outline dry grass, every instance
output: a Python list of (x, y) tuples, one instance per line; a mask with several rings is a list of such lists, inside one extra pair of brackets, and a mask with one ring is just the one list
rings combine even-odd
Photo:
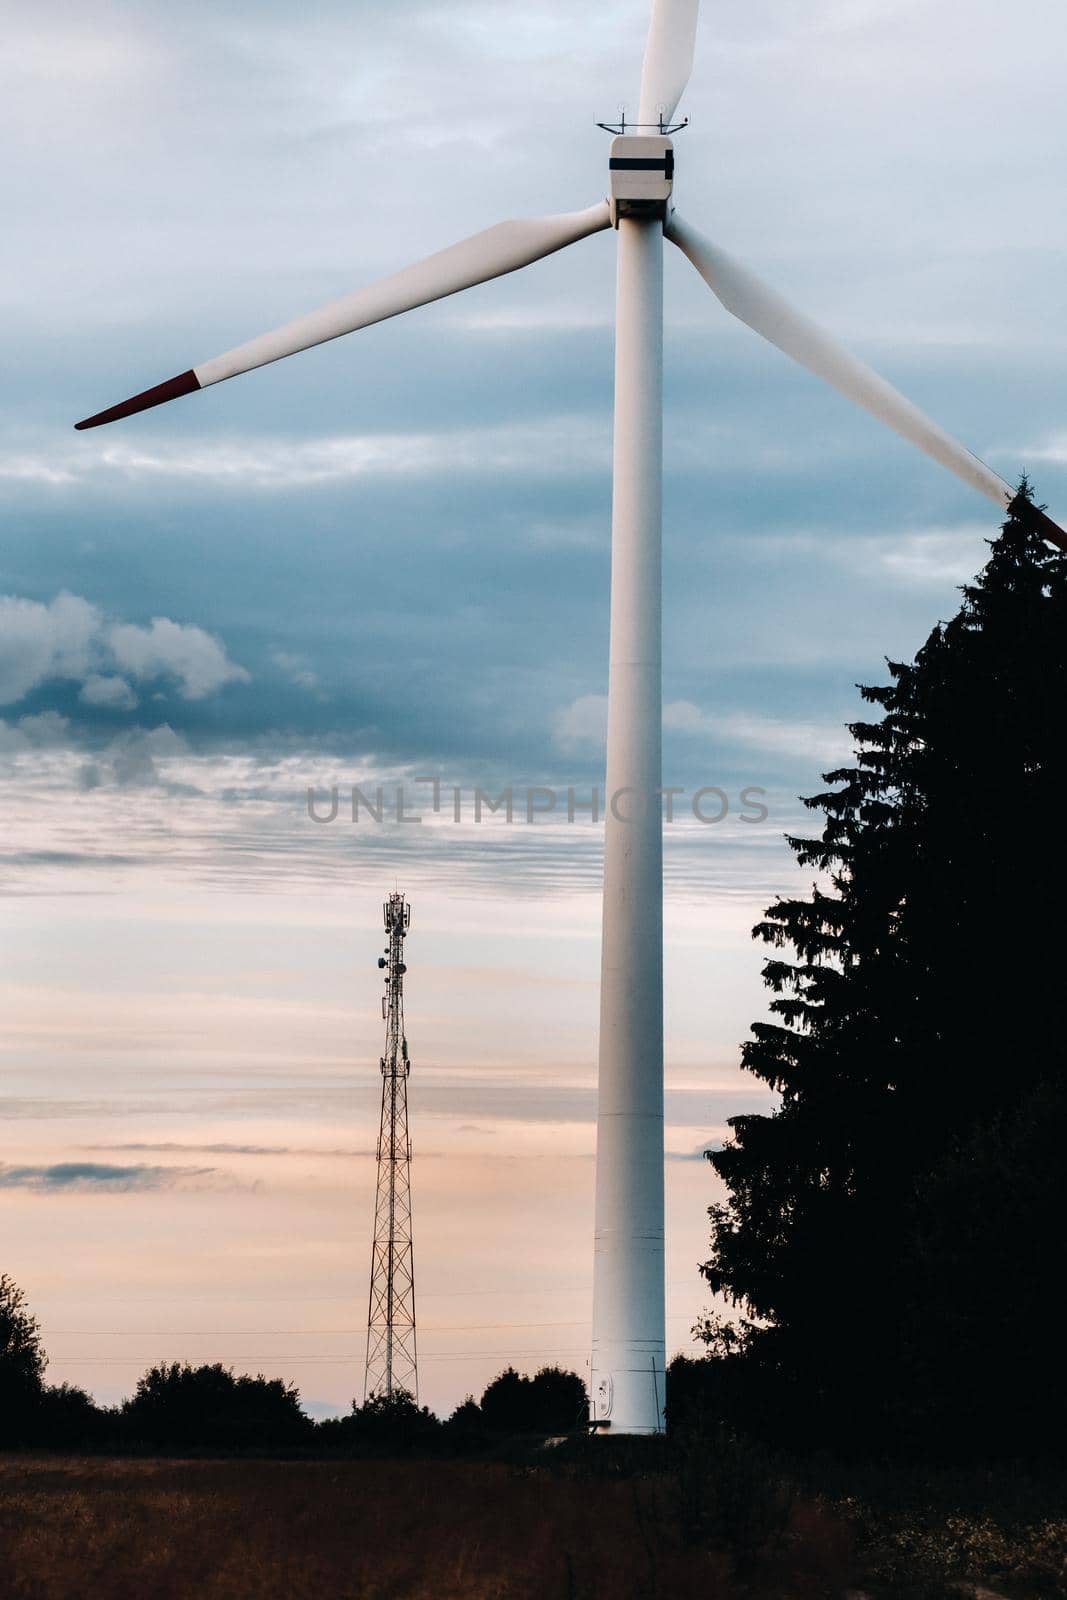
[(606, 1600), (737, 1600), (741, 1596), (834, 1596), (844, 1588), (839, 1530), (798, 1508), (792, 1538), (741, 1584), (730, 1555), (686, 1542), (679, 1531), (665, 1479), (578, 1480), (544, 1470), (465, 1462), (145, 1461), (0, 1456), (0, 1595), (5, 1600), (185, 1600), (312, 1600)]

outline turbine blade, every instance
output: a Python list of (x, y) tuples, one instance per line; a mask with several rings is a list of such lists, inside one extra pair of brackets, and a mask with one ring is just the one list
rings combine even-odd
[(91, 428), (138, 412), (463, 290), (528, 265), (611, 225), (608, 203), (603, 201), (583, 211), (500, 223), (213, 359), (76, 424), (77, 429)]
[[(827, 382), (1003, 508), (1017, 493), (1000, 476), (939, 426), (871, 368), (859, 360), (740, 263), (681, 220), (677, 213), (671, 213), (665, 226), (666, 236), (683, 251), (727, 310), (798, 363)], [(1042, 536), (1067, 549), (1067, 534), (1035, 506), (1032, 519)]]
[(653, 0), (652, 11), (643, 64), (640, 95), (639, 123), (646, 124), (670, 121), (685, 89), (692, 71), (699, 6), (699, 0)]
[(1052, 520), (1042, 508), (1024, 501), (1022, 505), (1023, 514), (1027, 516), (1040, 536), (1062, 549), (1067, 551), (1067, 532)]

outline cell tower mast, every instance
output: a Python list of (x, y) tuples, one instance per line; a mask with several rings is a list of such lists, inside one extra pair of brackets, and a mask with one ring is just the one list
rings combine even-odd
[(411, 908), (397, 891), (384, 904), (384, 926), (389, 940), (377, 965), (386, 971), (382, 1011), (386, 1026), (385, 1052), (380, 1061), (382, 1088), (380, 1128), (377, 1152), (377, 1185), (370, 1288), (364, 1399), (404, 1390), (417, 1400), (418, 1391), (410, 1175), (411, 1147), (408, 1125), (407, 1083), (410, 1069), (403, 1014), (404, 940), (410, 925)]

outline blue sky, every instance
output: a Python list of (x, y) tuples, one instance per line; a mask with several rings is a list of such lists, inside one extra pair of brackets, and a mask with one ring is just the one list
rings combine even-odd
[[(398, 877), (415, 903), (409, 1002), (418, 1151), (415, 1198), (426, 1398), (445, 1408), (518, 1351), (558, 1352), (580, 1368), (587, 1339), (599, 832), (590, 824), (318, 826), (306, 816), (306, 787), (405, 782), (590, 788), (600, 774), (606, 677), (613, 248), (604, 234), (516, 275), (105, 430), (75, 435), (74, 420), (502, 217), (585, 207), (604, 193), (607, 137), (594, 126), (635, 101), (645, 6), (392, 5), (91, 4), (15, 6), (0, 87), (5, 148), (4, 379), (0, 410), (0, 753), (5, 779), (7, 1033), (0, 1187), (12, 1270), (42, 1311), (56, 1376), (118, 1395), (152, 1357), (209, 1355), (295, 1375), (308, 1399), (342, 1403), (358, 1385), (378, 1087), (378, 903)], [(694, 1154), (761, 1093), (737, 1069), (737, 1044), (764, 1003), (749, 928), (770, 897), (803, 886), (781, 841), (824, 769), (846, 754), (858, 682), (879, 681), (884, 656), (910, 655), (979, 564), (997, 518), (988, 504), (731, 322), (677, 251), (666, 262), (665, 780), (767, 789), (768, 823), (668, 829), (667, 951), (672, 1340), (679, 1346), (704, 1299), (696, 1273), (714, 1179)], [(675, 193), (681, 213), (818, 317), (1012, 481), (1026, 468), (1055, 516), (1067, 508), (1062, 194), (1064, 16), (1045, 0), (955, 6), (944, 0), (729, 0), (704, 6)]]

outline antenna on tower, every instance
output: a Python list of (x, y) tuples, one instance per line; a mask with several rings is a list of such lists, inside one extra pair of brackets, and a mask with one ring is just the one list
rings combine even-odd
[(406, 1391), (417, 1401), (418, 1395), (410, 1174), (411, 1148), (408, 1126), (407, 1082), (410, 1069), (403, 1014), (404, 940), (410, 926), (411, 908), (398, 890), (383, 905), (384, 925), (388, 941), (377, 965), (386, 972), (381, 1014), (386, 1023), (385, 1052), (381, 1058), (382, 1090), (380, 1129), (377, 1150), (377, 1184), (370, 1286), (364, 1399)]

